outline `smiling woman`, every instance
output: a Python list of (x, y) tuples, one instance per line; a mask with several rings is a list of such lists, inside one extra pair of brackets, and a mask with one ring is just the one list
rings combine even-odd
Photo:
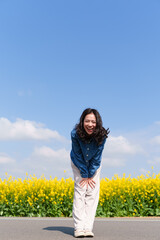
[(98, 111), (94, 109), (88, 108), (84, 110), (80, 118), (80, 121), (72, 131), (71, 134), (72, 141), (71, 160), (71, 164), (73, 171), (75, 183), (74, 186), (74, 191), (73, 214), (75, 230), (74, 235), (76, 237), (93, 237), (94, 235), (92, 231), (94, 220), (95, 215), (98, 203), (99, 193), (101, 162), (103, 148), (109, 133), (109, 129), (106, 130), (102, 125), (102, 120), (100, 115)]

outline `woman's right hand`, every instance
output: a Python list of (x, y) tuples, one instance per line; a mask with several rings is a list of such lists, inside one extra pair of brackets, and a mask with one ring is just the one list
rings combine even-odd
[(87, 185), (87, 189), (88, 189), (88, 185), (93, 189), (94, 189), (96, 184), (94, 180), (91, 178), (82, 178), (82, 179), (79, 184), (80, 184), (81, 187), (85, 187), (83, 186)]

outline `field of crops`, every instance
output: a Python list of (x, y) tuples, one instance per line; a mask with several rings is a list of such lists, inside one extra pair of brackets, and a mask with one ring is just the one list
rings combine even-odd
[[(0, 179), (0, 216), (19, 216), (58, 217), (64, 216), (65, 217), (72, 217), (72, 208), (73, 200), (74, 182), (71, 178), (65, 179), (63, 178), (59, 180), (56, 178), (47, 179), (43, 176), (39, 179), (34, 176), (26, 176), (25, 180), (19, 179), (15, 179), (10, 176), (3, 180)], [(115, 175), (111, 180), (106, 178), (101, 180), (100, 189), (100, 194), (99, 203), (96, 216), (108, 217), (121, 216), (160, 216), (160, 174), (157, 175), (153, 174), (150, 177), (149, 172), (146, 176), (142, 175), (136, 178), (127, 177), (123, 176), (122, 178)]]

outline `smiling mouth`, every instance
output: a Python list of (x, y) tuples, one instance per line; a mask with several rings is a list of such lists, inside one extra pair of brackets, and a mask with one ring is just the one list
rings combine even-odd
[(87, 127), (87, 131), (92, 132), (93, 132), (93, 129), (88, 129)]

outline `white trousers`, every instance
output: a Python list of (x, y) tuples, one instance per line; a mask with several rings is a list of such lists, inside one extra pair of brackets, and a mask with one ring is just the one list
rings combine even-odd
[(79, 184), (82, 179), (79, 169), (74, 165), (72, 161), (71, 160), (72, 171), (73, 169), (74, 181), (74, 191), (73, 210), (73, 217), (75, 230), (79, 229), (83, 230), (87, 229), (92, 231), (93, 227), (94, 220), (98, 203), (99, 198), (100, 182), (100, 173), (101, 167), (98, 169), (92, 179), (96, 182), (95, 187), (93, 190), (89, 185), (87, 190), (87, 186), (81, 187)]

